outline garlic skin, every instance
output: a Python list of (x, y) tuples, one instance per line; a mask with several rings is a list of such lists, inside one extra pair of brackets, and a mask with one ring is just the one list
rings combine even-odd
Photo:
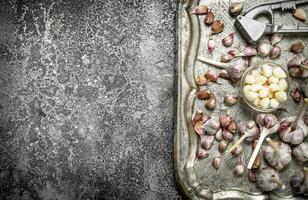
[(302, 143), (294, 148), (293, 147), (293, 151), (292, 153), (295, 158), (300, 162), (304, 162), (308, 161), (308, 143), (306, 142), (304, 142)]
[(263, 42), (259, 44), (257, 48), (258, 55), (261, 57), (267, 57), (269, 54), (271, 50), (272, 46), (270, 44)]
[(223, 37), (222, 43), (225, 47), (229, 47), (232, 46), (232, 45), (234, 41), (234, 34), (236, 33), (233, 32), (231, 33), (229, 33), (224, 39)]
[(280, 170), (286, 167), (292, 160), (291, 153), (292, 151), (289, 145), (282, 143), (281, 143), (276, 146), (278, 147), (277, 149), (273, 149), (273, 147), (269, 146), (264, 147), (264, 156), (265, 160), (269, 163), (269, 165), (278, 170)]
[(207, 150), (211, 149), (212, 146), (214, 141), (214, 136), (210, 135), (202, 135), (201, 138), (200, 143), (201, 147)]
[(279, 173), (278, 172), (271, 168), (263, 168), (257, 176), (257, 183), (258, 187), (264, 191), (272, 191), (280, 188), (284, 188), (284, 185), (281, 181), (279, 177)]

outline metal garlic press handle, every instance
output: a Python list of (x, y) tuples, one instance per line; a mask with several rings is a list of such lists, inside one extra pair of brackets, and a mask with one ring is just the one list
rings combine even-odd
[(299, 34), (308, 33), (308, 26), (303, 26), (295, 25), (291, 26), (281, 25), (283, 26), (277, 25), (267, 24), (266, 27), (265, 34), (281, 33), (282, 34)]

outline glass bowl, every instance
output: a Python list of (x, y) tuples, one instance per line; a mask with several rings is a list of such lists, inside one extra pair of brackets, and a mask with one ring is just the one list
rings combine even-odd
[(280, 102), (279, 106), (275, 108), (273, 108), (263, 109), (255, 105), (251, 102), (246, 99), (243, 89), (244, 89), (246, 76), (251, 73), (254, 69), (255, 70), (259, 69), (262, 65), (267, 64), (274, 67), (278, 67), (282, 69), (286, 74), (287, 75), (286, 79), (288, 86), (288, 87), (285, 92), (287, 93), (287, 97), (288, 97), (290, 88), (290, 79), (287, 71), (280, 65), (276, 63), (269, 61), (262, 61), (264, 62), (260, 62), (256, 63), (250, 67), (243, 73), (240, 83), (240, 94), (242, 98), (247, 105), (254, 110), (258, 112), (262, 112), (267, 113), (272, 112), (280, 108), (282, 104), (283, 104), (288, 101), (282, 102)]

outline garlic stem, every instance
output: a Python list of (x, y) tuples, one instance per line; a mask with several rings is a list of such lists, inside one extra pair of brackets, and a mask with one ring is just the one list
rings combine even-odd
[(266, 138), (266, 140), (271, 147), (277, 152), (279, 148), (277, 143), (272, 140), (270, 139), (272, 138)]
[(244, 135), (241, 136), (231, 147), (231, 148), (226, 151), (227, 154), (231, 152), (240, 145), (241, 142), (245, 140), (244, 139), (248, 136), (244, 134)]
[(221, 69), (226, 69), (229, 65), (224, 63), (213, 60), (205, 57), (199, 56), (198, 55), (197, 60), (199, 60), (201, 62), (212, 65), (213, 66), (217, 67)]
[(298, 126), (297, 128), (298, 125), (299, 118), (300, 119), (301, 119), (303, 115), (304, 114), (306, 109), (308, 106), (308, 98), (305, 98), (302, 106), (301, 107), (299, 112), (294, 122), (294, 126), (295, 124), (297, 130)]
[(280, 179), (273, 177), (272, 180), (274, 182), (278, 185), (279, 185), (281, 189), (285, 189), (285, 185)]

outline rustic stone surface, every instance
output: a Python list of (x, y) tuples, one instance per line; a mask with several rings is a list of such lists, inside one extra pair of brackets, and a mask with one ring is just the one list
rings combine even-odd
[(174, 83), (175, 47), (175, 23), (176, 1), (168, 0), (118, 0), (62, 0), (56, 1), (10, 0), (0, 2), (0, 187), (0, 199), (42, 199), (46, 200), (107, 199), (140, 199), (144, 200), (167, 199), (181, 199), (176, 187), (174, 175), (173, 145), (175, 98)]

